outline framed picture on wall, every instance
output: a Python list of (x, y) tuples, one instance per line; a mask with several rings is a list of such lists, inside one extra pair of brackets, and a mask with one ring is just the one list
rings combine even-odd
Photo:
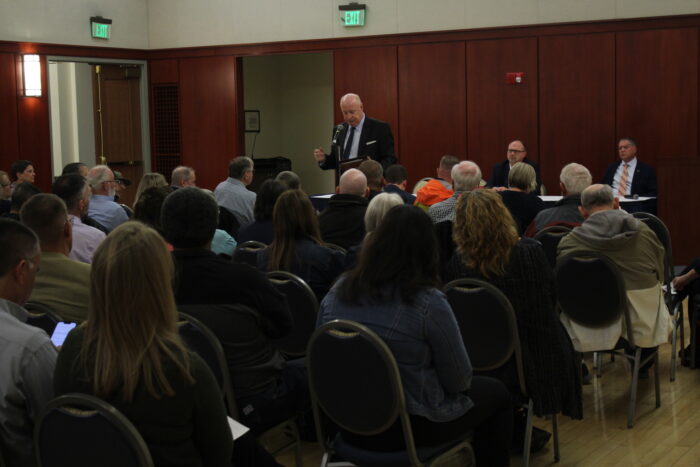
[(260, 133), (260, 110), (245, 110), (245, 133)]

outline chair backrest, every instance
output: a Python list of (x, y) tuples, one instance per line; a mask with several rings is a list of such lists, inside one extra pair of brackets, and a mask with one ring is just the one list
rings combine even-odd
[(28, 302), (23, 306), (29, 313), (26, 324), (43, 329), (50, 337), (58, 324), (63, 319), (49, 306), (36, 302)]
[(466, 350), (472, 365), (476, 371), (489, 371), (500, 367), (507, 363), (511, 358), (515, 358), (517, 372), (522, 393), (526, 394), (520, 344), (515, 313), (509, 300), (498, 288), (482, 280), (464, 278), (452, 281), (443, 288), (457, 320)]
[(319, 308), (318, 299), (307, 283), (299, 277), (287, 271), (270, 271), (267, 276), (275, 288), (285, 295), (293, 318), (294, 324), (290, 334), (274, 341), (276, 346), (285, 354), (291, 357), (299, 357), (304, 355), (310, 338), (316, 327), (317, 317)]
[(635, 212), (631, 214), (636, 218), (645, 223), (648, 227), (652, 229), (663, 246), (665, 251), (664, 260), (664, 284), (668, 285), (674, 276), (674, 271), (672, 245), (670, 233), (663, 221), (653, 214), (645, 212)]
[(239, 222), (233, 213), (228, 209), (222, 206), (219, 206), (219, 219), (218, 228), (225, 231), (230, 235), (235, 238), (237, 238), (241, 226)]
[(233, 261), (249, 264), (253, 267), (257, 268), (257, 261), (258, 253), (269, 246), (259, 241), (250, 240), (245, 242), (238, 244), (233, 254)]
[(564, 226), (551, 226), (537, 232), (534, 239), (540, 242), (545, 252), (547, 258), (552, 268), (556, 267), (557, 255), (557, 250), (559, 242), (571, 231), (571, 228)]
[(366, 326), (348, 320), (334, 320), (321, 326), (313, 333), (308, 346), (306, 361), (308, 371), (311, 397), (319, 440), (324, 443), (326, 439), (321, 418), (321, 412), (341, 429), (360, 435), (370, 436), (385, 432), (400, 417), (409, 456), (417, 461), (414, 442), (405, 405), (405, 399), (398, 366), (393, 355), (385, 342)]
[(604, 256), (593, 252), (582, 252), (567, 255), (559, 259), (555, 270), (557, 299), (560, 310), (564, 313), (574, 322), (582, 326), (593, 328), (600, 328), (608, 326), (616, 322), (624, 315), (626, 323), (629, 343), (634, 346), (633, 335), (628, 310), (625, 284), (617, 267), (611, 260)]
[(110, 404), (95, 397), (83, 394), (72, 393), (58, 397), (49, 402), (39, 417), (34, 432), (35, 450), (39, 467), (120, 467), (125, 466), (150, 467), (154, 465), (147, 446), (138, 431), (128, 419)]
[[(215, 377), (221, 390), (224, 401), (228, 409), (229, 415), (234, 418), (237, 418), (238, 412), (233, 392), (228, 365), (222, 345), (216, 335), (212, 332), (210, 328), (194, 317), (184, 312), (180, 312), (179, 317), (180, 321), (178, 327), (179, 334), (189, 349), (198, 354), (208, 365)], [(187, 310), (186, 305), (179, 308)]]

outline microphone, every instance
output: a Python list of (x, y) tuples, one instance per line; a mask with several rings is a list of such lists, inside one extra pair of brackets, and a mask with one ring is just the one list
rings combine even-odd
[(335, 130), (336, 130), (333, 137), (332, 144), (337, 144), (337, 139), (339, 134), (343, 129), (343, 124), (340, 124), (336, 126)]

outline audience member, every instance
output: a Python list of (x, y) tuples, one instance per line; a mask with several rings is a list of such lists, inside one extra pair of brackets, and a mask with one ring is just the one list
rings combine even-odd
[(274, 240), (269, 247), (258, 254), (258, 268), (264, 271), (289, 271), (305, 280), (319, 299), (323, 298), (338, 275), (343, 271), (345, 258), (342, 252), (322, 246), (319, 228), (318, 219), (307, 195), (300, 190), (287, 190), (279, 196), (274, 208), (273, 217)]
[(522, 234), (540, 211), (544, 208), (544, 204), (534, 191), (537, 185), (535, 171), (531, 165), (519, 162), (512, 166), (508, 174), (508, 188), (504, 190), (498, 190), (506, 207), (507, 207), (516, 223), (519, 234)]
[(407, 172), (404, 166), (394, 164), (386, 169), (384, 176), (386, 183), (383, 189), (384, 192), (398, 194), (406, 204), (413, 205), (416, 199), (416, 196), (411, 194), (406, 191), (407, 183)]
[(284, 185), (286, 189), (302, 189), (301, 185), (301, 181), (298, 175), (291, 171), (281, 171), (275, 178), (275, 180), (280, 182)]
[(611, 185), (614, 194), (620, 197), (637, 195), (642, 196), (657, 196), (657, 183), (655, 171), (651, 166), (642, 162), (637, 159), (637, 146), (635, 141), (627, 136), (618, 140), (618, 150), (620, 161), (612, 163), (606, 170), (601, 183)]
[(246, 188), (252, 181), (254, 173), (254, 162), (248, 157), (240, 156), (233, 159), (229, 164), (228, 173), (229, 177), (218, 185), (214, 192), (217, 203), (231, 212), (236, 218), (241, 226), (251, 223), (255, 220), (254, 215), (254, 207), (256, 198), (256, 194)]
[[(508, 448), (512, 426), (512, 410), (507, 390), (501, 382), (490, 377), (472, 376), (472, 370), (453, 311), (439, 287), (436, 245), (429, 217), (418, 207), (401, 205), (392, 208), (364, 245), (357, 266), (341, 278), (322, 302), (318, 320), (319, 325), (337, 319), (348, 319), (363, 324), (379, 335), (394, 355), (399, 366), (414, 438), (417, 446), (433, 446), (466, 437), (474, 430), (473, 444), (477, 465), (508, 465), (511, 456)], [(400, 423), (396, 423), (382, 433), (364, 437), (342, 431), (342, 436), (355, 445), (377, 450), (392, 451), (405, 449)]]
[(57, 395), (76, 392), (94, 395), (112, 404), (134, 424), (146, 443), (155, 465), (192, 465), (231, 466), (233, 443), (219, 386), (207, 365), (198, 355), (188, 352), (177, 332), (177, 311), (172, 292), (173, 263), (162, 239), (154, 230), (138, 222), (128, 222), (114, 230), (100, 246), (94, 257), (90, 296), (90, 315), (87, 323), (70, 333), (64, 344), (57, 360), (54, 384)]
[(239, 231), (238, 239), (240, 243), (252, 240), (261, 242), (268, 245), (272, 243), (274, 236), (272, 223), (273, 211), (275, 203), (280, 195), (287, 189), (284, 183), (276, 180), (268, 179), (262, 184), (258, 190), (254, 208), (255, 222), (242, 227)]
[(154, 229), (163, 236), (163, 230), (161, 224), (161, 212), (162, 206), (167, 196), (171, 193), (172, 189), (166, 184), (164, 185), (154, 186), (147, 188), (141, 192), (134, 206), (134, 219), (139, 221), (149, 226)]
[(85, 178), (88, 176), (89, 168), (85, 163), (79, 162), (68, 163), (62, 170), (62, 175), (77, 174)]
[(434, 224), (446, 221), (453, 221), (455, 216), (455, 207), (459, 198), (463, 193), (471, 191), (479, 187), (481, 180), (481, 171), (478, 165), (471, 161), (463, 161), (453, 166), (451, 173), (451, 177), (454, 191), (451, 197), (438, 203), (432, 205), (428, 210), (428, 214)]
[(3, 171), (0, 171), (0, 215), (9, 212), (11, 208), (11, 202), (12, 188), (10, 179), (7, 173)]
[(12, 164), (10, 172), (12, 177), (14, 178), (14, 182), (11, 185), (14, 191), (15, 186), (21, 183), (27, 182), (33, 184), (35, 183), (35, 177), (36, 175), (34, 166), (32, 162), (27, 160), (17, 160)]
[[(243, 422), (257, 434), (290, 416), (309, 399), (305, 370), (299, 365), (288, 365), (271, 340), (285, 336), (291, 331), (293, 321), (284, 295), (276, 290), (265, 275), (248, 265), (227, 260), (214, 254), (208, 248), (217, 225), (218, 210), (215, 200), (205, 192), (194, 187), (180, 188), (169, 195), (162, 208), (162, 223), (167, 240), (174, 246), (173, 256), (176, 269), (175, 298), (178, 305), (191, 305), (187, 310), (211, 328), (222, 342), (232, 376), (231, 381)], [(264, 335), (249, 336), (243, 341), (237, 341), (238, 336), (221, 335), (216, 314), (207, 312), (207, 305), (239, 304), (249, 306), (260, 315)]]
[[(115, 170), (113, 171), (114, 177), (114, 187), (115, 191), (114, 202), (121, 203), (122, 192), (127, 189), (127, 187), (131, 185), (131, 181), (123, 176), (121, 172)], [(128, 219), (132, 217), (133, 213), (132, 209), (124, 204), (120, 204), (120, 205), (127, 215)]]
[(365, 234), (364, 217), (368, 203), (367, 197), (369, 190), (366, 177), (363, 173), (356, 169), (348, 169), (341, 177), (335, 194), (330, 199), (327, 208), (319, 215), (319, 224), (321, 236), (324, 242), (335, 244), (347, 249), (361, 242)]
[(418, 183), (414, 189), (414, 193), (416, 196), (416, 205), (427, 211), (430, 206), (450, 198), (453, 194), (451, 172), (453, 167), (459, 163), (459, 159), (452, 155), (444, 155), (440, 160), (437, 170), (437, 178), (431, 178), (423, 179)]
[[(676, 291), (676, 295), (674, 298), (674, 305), (679, 304), (689, 296), (694, 296), (700, 293), (700, 281), (697, 280), (700, 275), (700, 258), (695, 258), (683, 269), (681, 273), (672, 280), (673, 287)], [(683, 349), (679, 353), (684, 366), (690, 367), (692, 344)], [(693, 318), (693, 313), (688, 313), (691, 333), (698, 333), (698, 324)], [(700, 346), (696, 346), (696, 362), (700, 362)], [(694, 368), (700, 368), (699, 365)]]
[(388, 211), (393, 207), (404, 203), (399, 195), (392, 193), (379, 193), (375, 198), (370, 201), (364, 217), (366, 232), (369, 234), (376, 230)]
[(90, 265), (69, 258), (72, 242), (72, 226), (69, 220), (65, 204), (58, 196), (51, 194), (38, 194), (25, 203), (20, 212), (21, 221), (36, 233), (40, 241), (41, 253), (41, 267), (36, 276), (36, 280), (30, 300), (49, 306), (65, 321), (81, 323), (87, 318), (90, 273), (91, 269)]
[(383, 171), (382, 164), (374, 160), (369, 159), (364, 161), (358, 166), (358, 170), (364, 173), (367, 179), (367, 184), (369, 188), (369, 192), (368, 199), (370, 200), (382, 191), (383, 185)]
[(90, 264), (94, 253), (99, 245), (105, 238), (105, 233), (98, 229), (85, 224), (82, 219), (88, 212), (91, 195), (91, 191), (86, 179), (77, 173), (71, 173), (57, 178), (54, 182), (52, 188), (53, 193), (65, 202), (68, 212), (68, 218), (72, 228), (72, 245), (69, 255), (72, 259)]
[(10, 211), (1, 215), (4, 217), (19, 221), (19, 213), (23, 205), (32, 197), (42, 192), (41, 190), (30, 182), (23, 182), (16, 185), (12, 193), (11, 200)]
[[(516, 315), (521, 347), (525, 386), (534, 403), (534, 413), (538, 415), (562, 413), (578, 420), (582, 417), (581, 383), (577, 366), (579, 360), (566, 333), (559, 323), (556, 309), (553, 274), (542, 248), (537, 241), (524, 238), (520, 240), (512, 218), (499, 195), (491, 190), (476, 190), (467, 196), (463, 196), (458, 203), (454, 228), (454, 238), (458, 249), (448, 265), (445, 281), (461, 278), (473, 278), (487, 281), (502, 291), (512, 304)], [(512, 359), (506, 365), (487, 374), (497, 377), (506, 384), (516, 400), (521, 395), (515, 363)], [(525, 414), (519, 413), (513, 446), (521, 447), (525, 429)], [(541, 430), (535, 430), (532, 447), (537, 450), (543, 447), (551, 435)]]
[(173, 190), (180, 188), (189, 186), (196, 187), (196, 175), (195, 171), (192, 167), (184, 166), (179, 166), (172, 170), (171, 179), (171, 186)]
[(7, 467), (31, 467), (36, 465), (33, 440), (34, 424), (47, 402), (53, 397), (52, 382), (57, 351), (44, 331), (24, 323), (29, 314), (22, 306), (31, 294), (35, 276), (40, 266), (41, 258), (38, 239), (30, 229), (16, 221), (8, 219), (0, 219), (0, 314), (0, 419), (0, 451)]
[(587, 168), (580, 164), (574, 163), (570, 163), (563, 168), (560, 174), (560, 186), (562, 197), (553, 207), (544, 209), (538, 213), (528, 227), (525, 235), (532, 237), (536, 235), (540, 230), (552, 226), (559, 226), (574, 227), (583, 223), (583, 218), (577, 208), (580, 204), (581, 192), (592, 183), (592, 178), (590, 173)]
[(140, 198), (142, 193), (146, 190), (150, 188), (156, 188), (167, 187), (168, 185), (167, 181), (163, 175), (159, 173), (155, 172), (144, 173), (141, 180), (138, 185), (133, 205), (134, 209)]
[(536, 162), (527, 159), (527, 151), (523, 142), (519, 140), (514, 140), (508, 146), (506, 160), (493, 166), (491, 177), (486, 186), (497, 188), (501, 190), (508, 186), (508, 176), (509, 172), (517, 162), (522, 162), (529, 165), (534, 169), (536, 176), (536, 186), (532, 191), (539, 195), (542, 182), (541, 182), (539, 166)]
[[(630, 317), (636, 345), (643, 348), (642, 358), (649, 354), (659, 345), (666, 342), (671, 328), (670, 317), (663, 298), (662, 284), (664, 280), (664, 248), (653, 231), (645, 224), (619, 208), (619, 202), (609, 185), (595, 184), (582, 191), (580, 210), (585, 222), (561, 240), (558, 247), (558, 256), (577, 253), (594, 252), (604, 255), (615, 263), (625, 283)], [(622, 319), (606, 328), (589, 329), (579, 326), (562, 314), (562, 322), (569, 333), (577, 351), (582, 352), (613, 348), (623, 333)], [(646, 373), (647, 368), (642, 368), (642, 376)]]
[(89, 170), (88, 175), (88, 183), (90, 184), (93, 194), (90, 201), (88, 212), (89, 216), (105, 228), (107, 232), (110, 232), (120, 225), (128, 220), (127, 212), (114, 200), (116, 192), (116, 183), (114, 174), (110, 168), (105, 165), (97, 165)]

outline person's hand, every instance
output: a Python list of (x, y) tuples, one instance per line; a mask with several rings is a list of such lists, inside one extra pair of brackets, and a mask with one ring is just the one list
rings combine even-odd
[(672, 281), (672, 285), (676, 291), (681, 291), (687, 285), (689, 281), (688, 274), (686, 274), (674, 278)]
[(325, 153), (323, 149), (319, 147), (320, 148), (315, 148), (313, 152), (314, 157), (317, 162), (323, 162), (325, 159)]

